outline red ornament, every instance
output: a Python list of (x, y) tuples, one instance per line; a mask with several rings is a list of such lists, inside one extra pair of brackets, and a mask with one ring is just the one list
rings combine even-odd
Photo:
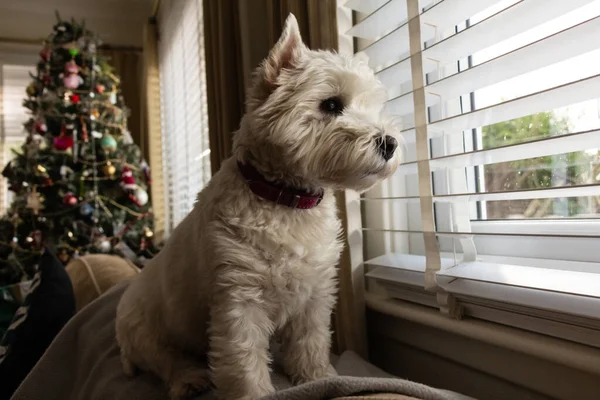
[(40, 134), (43, 134), (47, 132), (47, 125), (41, 121), (36, 121), (34, 125), (36, 132)]
[[(135, 180), (132, 173), (131, 169), (129, 167), (125, 166), (121, 175), (121, 185), (124, 190), (132, 190), (136, 189), (137, 185), (135, 184)], [(137, 204), (137, 199), (133, 201)]]
[(56, 149), (62, 151), (66, 150), (72, 147), (73, 145), (73, 137), (71, 136), (66, 136), (60, 135), (62, 136), (55, 137), (53, 142)]
[(43, 184), (45, 186), (53, 186), (53, 181), (50, 177), (46, 177), (45, 179), (44, 177)]
[(74, 95), (71, 95), (70, 100), (73, 104), (78, 104), (80, 101), (80, 96), (76, 94), (72, 94)]
[(46, 47), (47, 48), (42, 49), (39, 54), (41, 58), (44, 62), (48, 62), (50, 59), (50, 57), (51, 53), (50, 48)]
[(45, 74), (42, 78), (42, 81), (44, 85), (49, 85), (52, 81), (52, 79), (50, 75), (49, 74)]
[(97, 84), (96, 87), (96, 92), (100, 94), (103, 94), (105, 91), (105, 86), (101, 84)]
[(74, 206), (77, 204), (77, 198), (72, 192), (68, 192), (63, 198), (63, 202), (65, 205)]

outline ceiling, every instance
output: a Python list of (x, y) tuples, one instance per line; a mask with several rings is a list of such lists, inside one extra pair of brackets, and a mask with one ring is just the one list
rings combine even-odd
[(48, 36), (56, 22), (55, 11), (59, 12), (62, 19), (67, 20), (74, 18), (78, 20), (85, 20), (87, 27), (102, 38), (105, 44), (116, 46), (128, 46), (141, 47), (143, 27), (151, 13), (155, 0), (0, 0), (0, 39), (31, 41), (41, 40)]

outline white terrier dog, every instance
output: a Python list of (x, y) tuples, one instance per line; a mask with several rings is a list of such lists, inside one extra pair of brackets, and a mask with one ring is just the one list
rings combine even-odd
[[(269, 371), (269, 342), (274, 335), (281, 339), (285, 370), (296, 384), (335, 375), (329, 361), (330, 343), (330, 315), (335, 304), (337, 265), (343, 244), (339, 238), (341, 225), (338, 219), (334, 195), (334, 189), (366, 190), (394, 172), (399, 162), (395, 127), (381, 116), (387, 94), (362, 56), (349, 57), (324, 51), (311, 51), (303, 44), (295, 17), (289, 15), (282, 36), (257, 71), (247, 101), (247, 109), (234, 140), (234, 152), (198, 197), (194, 209), (176, 228), (161, 252), (152, 259), (126, 290), (117, 309), (116, 332), (125, 372), (132, 375), (136, 367), (155, 373), (169, 385), (172, 399), (182, 399), (214, 383), (220, 398), (230, 400), (253, 400), (273, 392)], [(203, 362), (207, 354), (210, 371)]]

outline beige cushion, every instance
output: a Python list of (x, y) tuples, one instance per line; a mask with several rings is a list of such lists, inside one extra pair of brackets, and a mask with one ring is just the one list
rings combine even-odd
[(66, 267), (66, 271), (71, 279), (75, 295), (77, 311), (79, 311), (94, 300), (118, 283), (132, 278), (140, 272), (139, 268), (129, 261), (120, 257), (112, 255), (96, 254), (92, 254), (71, 260)]

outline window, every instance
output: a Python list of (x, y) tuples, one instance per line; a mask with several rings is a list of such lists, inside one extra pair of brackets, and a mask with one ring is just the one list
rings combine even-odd
[(390, 89), (387, 111), (400, 118), (406, 156), (395, 175), (362, 196), (362, 220), (368, 291), (384, 290), (390, 296), (435, 307), (456, 317), (466, 314), (600, 347), (599, 335), (590, 335), (589, 327), (600, 328), (600, 223), (600, 46), (594, 38), (600, 30), (600, 1), (584, 0), (389, 0), (347, 0), (343, 6), (354, 13), (354, 23), (345, 34), (355, 39), (354, 51), (364, 51), (381, 81)]
[(158, 17), (159, 39), (159, 62), (162, 100), (163, 168), (165, 181), (166, 217), (166, 230), (167, 234), (184, 218), (193, 207), (197, 194), (210, 179), (210, 152), (208, 140), (208, 129), (202, 11), (202, 0), (170, 0), (161, 2)]
[[(23, 124), (28, 118), (26, 110), (22, 105), (23, 100), (26, 95), (26, 88), (31, 81), (30, 75), (34, 70), (34, 61), (27, 65), (13, 64), (14, 60), (10, 60), (10, 55), (4, 54), (0, 58), (0, 164), (3, 168), (12, 158), (13, 154), (13, 150), (19, 150), (23, 142), (25, 135)], [(12, 193), (8, 189), (6, 180), (2, 179), (0, 190), (0, 214), (4, 214), (12, 201)], [(6, 62), (2, 62), (4, 58)]]

